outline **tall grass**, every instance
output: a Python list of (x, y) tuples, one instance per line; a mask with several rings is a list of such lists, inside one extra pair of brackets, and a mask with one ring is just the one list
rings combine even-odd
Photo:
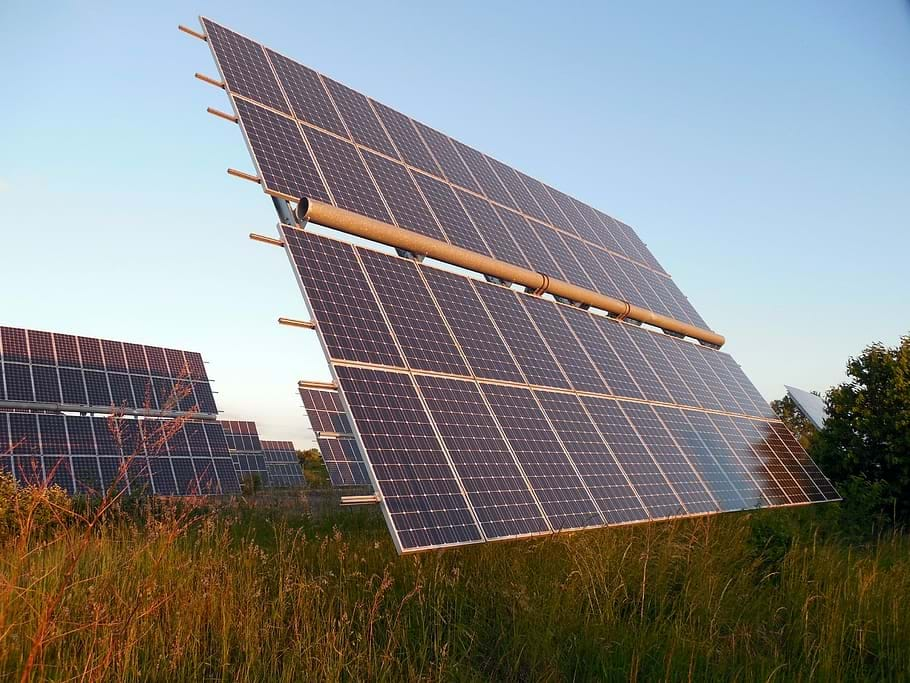
[[(313, 516), (283, 505), (249, 507), (241, 503), (219, 508), (152, 502), (130, 513), (115, 510), (93, 529), (68, 581), (63, 575), (86, 529), (72, 520), (28, 539), (8, 535), (0, 559), (0, 673), (25, 680), (483, 680), (901, 680), (910, 675), (910, 617), (903, 603), (910, 592), (910, 539), (895, 532), (852, 546), (835, 534), (837, 524), (810, 510), (734, 515), (606, 530), (397, 558), (376, 509), (335, 511)], [(62, 584), (66, 587), (58, 608), (42, 628), (42, 615)], [(31, 668), (25, 666), (41, 628), (43, 643)]]

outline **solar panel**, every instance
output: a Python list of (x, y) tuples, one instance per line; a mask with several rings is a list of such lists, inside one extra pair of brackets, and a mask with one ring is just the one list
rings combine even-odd
[(306, 483), (296, 451), (292, 442), (288, 441), (263, 440), (261, 443), (270, 484), (272, 487), (295, 488), (305, 487)]
[(353, 435), (353, 429), (340, 401), (337, 391), (299, 387), (299, 391), (312, 428), (317, 437), (317, 442), (332, 485), (336, 487), (355, 486), (370, 486), (370, 482), (362, 456)]
[[(306, 292), (347, 403), (360, 406), (361, 416), (342, 426), (363, 439), (365, 460), (375, 467), (377, 456), (386, 466), (376, 481), (398, 545), (404, 551), (542, 532), (525, 499), (515, 473), (519, 471), (549, 530), (557, 530), (829, 499), (830, 485), (816, 468), (810, 473), (807, 456), (796, 454), (752, 403), (734, 401), (735, 394), (746, 395), (738, 380), (732, 394), (723, 384), (735, 382), (725, 354), (570, 306), (300, 230), (283, 227), (288, 252), (318, 255), (344, 251), (343, 280), (355, 280), (369, 318), (351, 316), (330, 333), (357, 339), (370, 329), (370, 338), (404, 350), (404, 358), (379, 364), (337, 357), (318, 310), (336, 318), (345, 300), (327, 286), (336, 276), (328, 269), (316, 278), (316, 290)], [(395, 491), (395, 509), (408, 509), (403, 499), (415, 494), (410, 503), (423, 525), (440, 527), (434, 533), (397, 522), (385, 497), (386, 488)], [(448, 496), (442, 508), (434, 508), (425, 487), (438, 485)], [(345, 467), (353, 459), (340, 454), (339, 441), (322, 449)], [(407, 406), (407, 417), (394, 417), (398, 403)], [(509, 494), (493, 506), (490, 492)], [(474, 532), (463, 515), (465, 505), (473, 518)], [(335, 419), (346, 419), (339, 400)]]
[[(111, 485), (134, 494), (191, 495), (240, 491), (235, 474), (217, 476), (214, 459), (219, 456), (210, 445), (209, 435), (220, 433), (221, 429), (218, 424), (183, 420), (139, 419), (23, 412), (4, 409), (0, 411), (0, 454), (10, 453), (10, 464), (21, 484), (59, 486), (71, 494), (102, 495)], [(185, 456), (191, 464), (189, 470), (181, 464), (182, 486), (171, 485), (162, 477), (162, 486), (148, 486), (150, 466), (157, 472), (171, 471), (171, 461), (175, 455)], [(189, 442), (184, 436), (184, 431), (191, 435)]]
[[(215, 415), (218, 411), (201, 356), (193, 352), (168, 349), (171, 362), (165, 362), (166, 351), (158, 347), (2, 326), (0, 330), (0, 380), (0, 408), (25, 408), (28, 403), (47, 410), (90, 412), (109, 412), (114, 407), (137, 411), (167, 409), (175, 413), (186, 412)], [(178, 402), (165, 405), (170, 394), (188, 394)], [(147, 390), (155, 382), (167, 389), (162, 393)]]
[(269, 474), (266, 466), (264, 453), (256, 424), (250, 421), (224, 420), (219, 422), (224, 432), (227, 449), (233, 461), (238, 480), (245, 481), (258, 480), (259, 485), (266, 487), (270, 486)]
[[(497, 257), (506, 260), (519, 256), (503, 237), (500, 222), (490, 222), (492, 209), (513, 211), (517, 217), (532, 219), (560, 268), (531, 260), (536, 269), (555, 274), (562, 269), (571, 282), (663, 312), (681, 313), (680, 304), (662, 283), (670, 279), (632, 229), (601, 212), (407, 116), (297, 62), (264, 47), (208, 19), (203, 19), (210, 45), (242, 125), (266, 190), (296, 198), (303, 196), (324, 201), (388, 222), (390, 218), (378, 197), (389, 207), (396, 202), (388, 193), (394, 193), (410, 168), (451, 243), (486, 254), (485, 242)], [(604, 292), (606, 280), (591, 282), (576, 262), (583, 259), (613, 260), (614, 255), (636, 283), (614, 282), (614, 288)], [(366, 173), (354, 147), (365, 157), (371, 153), (370, 167), (384, 165), (381, 175), (399, 178), (399, 183), (379, 182), (378, 194), (374, 182), (377, 172)], [(452, 205), (453, 189), (462, 197), (469, 196), (466, 221)], [(329, 200), (301, 131), (306, 135), (332, 196)], [(692, 317), (685, 311), (684, 322)]]
[(797, 406), (800, 412), (819, 430), (824, 429), (824, 423), (827, 417), (824, 401), (821, 397), (801, 389), (789, 386), (785, 386), (786, 392)]

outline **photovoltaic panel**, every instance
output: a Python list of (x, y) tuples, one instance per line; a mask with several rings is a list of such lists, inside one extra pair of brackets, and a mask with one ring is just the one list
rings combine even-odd
[(653, 406), (639, 403), (623, 402), (621, 407), (626, 416), (679, 498), (688, 513), (695, 514), (718, 511), (718, 506), (702, 482), (683, 451), (678, 446), (655, 412)]
[(548, 532), (549, 528), (539, 506), (475, 383), (469, 381), (430, 376), (417, 376), (417, 383), (426, 402), (431, 416), (451, 457), (455, 471), (477, 516), (479, 524), (488, 539)]
[(508, 230), (505, 230), (491, 204), (469, 193), (460, 190), (456, 190), (459, 200), (473, 220), (474, 224), (483, 235), (485, 242), (495, 258), (523, 267), (532, 267)]
[(362, 154), (393, 215), (395, 223), (401, 227), (435, 239), (445, 240), (445, 236), (420, 193), (415, 182), (405, 167), (379, 155), (364, 150)]
[(554, 429), (573, 462), (581, 478), (608, 524), (619, 524), (647, 519), (648, 515), (626, 475), (610, 451), (585, 410), (578, 397), (562, 393), (535, 391), (536, 396)]
[(473, 176), (458, 154), (451, 139), (439, 132), (419, 122), (415, 122), (419, 133), (445, 176), (450, 182), (477, 193), (483, 193)]
[(375, 185), (355, 145), (308, 127), (305, 132), (314, 156), (336, 205), (385, 223), (391, 223), (391, 218)]
[(532, 297), (519, 297), (519, 300), (554, 354), (558, 363), (576, 390), (597, 393), (608, 393), (607, 387), (584, 348), (575, 337), (556, 307), (547, 301)]
[(835, 488), (814, 462), (808, 456), (806, 452), (785, 426), (781, 423), (769, 423), (769, 425), (811, 479), (815, 486), (826, 500), (838, 500), (840, 497)]
[(397, 542), (402, 550), (433, 546), (453, 545), (482, 541), (481, 534), (411, 379), (407, 374), (336, 365), (335, 370), (365, 449), (370, 453), (370, 461)]
[(523, 217), (515, 213), (502, 208), (496, 207), (496, 212), (505, 228), (522, 252), (531, 269), (561, 279), (565, 279), (565, 275), (554, 258), (546, 248), (527, 220)]
[(535, 385), (570, 389), (568, 382), (545, 342), (520, 304), (515, 293), (502, 287), (474, 282), (475, 289), (512, 353), (528, 382)]
[(789, 482), (780, 482), (774, 472), (780, 473), (781, 468), (779, 463), (771, 464), (768, 451), (759, 452), (753, 449), (748, 438), (742, 434), (731, 417), (718, 414), (706, 414), (707, 419), (711, 421), (730, 447), (771, 505), (784, 505), (792, 502), (784, 488), (790, 489), (792, 494), (795, 484), (788, 475)]
[(619, 356), (640, 390), (646, 399), (659, 402), (671, 403), (672, 399), (644, 355), (639, 351), (632, 338), (633, 332), (625, 325), (618, 325), (609, 320), (597, 318), (596, 322), (600, 331), (613, 349), (615, 354)]
[[(452, 140), (459, 156), (469, 170), (486, 197), (507, 207), (516, 208), (515, 202), (489, 164), (483, 154), (457, 141)], [(488, 209), (491, 205), (485, 204)]]
[(330, 357), (336, 359), (366, 362), (383, 365), (403, 366), (403, 360), (385, 322), (352, 246), (289, 228), (283, 228), (282, 233), (285, 240), (301, 285), (305, 289), (313, 314), (319, 322), (320, 330)]
[(355, 141), (365, 146), (380, 152), (387, 156), (397, 159), (398, 155), (366, 97), (362, 94), (329, 78), (325, 78), (325, 83), (332, 98), (342, 118)]
[(414, 177), (429, 205), (450, 242), (484, 255), (491, 255), (490, 251), (459, 202), (455, 193), (451, 187), (440, 181), (419, 173), (415, 173)]
[(467, 374), (467, 368), (457, 347), (435, 303), (418, 272), (415, 264), (411, 261), (362, 249), (359, 254), (387, 318), (411, 368), (463, 375)]
[(556, 262), (567, 280), (582, 287), (593, 289), (594, 285), (577, 260), (571, 252), (560, 234), (532, 220), (529, 224), (532, 231), (543, 244), (545, 248)]
[(547, 216), (526, 187), (518, 173), (514, 169), (491, 157), (485, 157), (500, 180), (508, 191), (518, 209), (526, 215), (543, 222), (550, 222)]
[(303, 488), (306, 484), (296, 451), (292, 442), (288, 441), (265, 440), (261, 442), (271, 486)]
[(288, 99), (293, 113), (298, 119), (310, 122), (323, 129), (348, 139), (348, 134), (337, 112), (333, 103), (318, 74), (313, 70), (271, 50), (266, 50), (269, 59)]
[(530, 484), (535, 492), (543, 510), (554, 531), (602, 525), (604, 521), (595, 503), (562, 445), (530, 391), (524, 388), (489, 384), (482, 384), (482, 390)]
[(622, 464), (626, 474), (652, 519), (663, 518), (685, 514), (685, 508), (664, 474), (631, 424), (617, 401), (584, 396), (582, 401), (593, 422), (608, 444), (617, 461)]
[(411, 166), (439, 177), (443, 175), (424, 142), (418, 133), (411, 119), (397, 111), (381, 103), (371, 100), (374, 110), (380, 119), (404, 161)]
[(663, 353), (661, 346), (655, 337), (659, 336), (645, 330), (636, 330), (630, 328), (628, 336), (660, 379), (664, 387), (670, 395), (673, 402), (682, 405), (694, 406), (699, 405), (687, 384), (677, 372), (674, 366)]
[(524, 379), (498, 330), (493, 323), (471, 284), (466, 278), (436, 269), (422, 268), (421, 272), (436, 300), (443, 303), (444, 315), (462, 351), (466, 357), (476, 377), (523, 383)]
[(748, 439), (751, 433), (759, 446), (769, 450), (780, 463), (795, 483), (798, 494), (789, 494), (793, 502), (820, 501), (826, 500), (814, 483), (776, 434), (768, 423), (736, 418), (735, 420), (740, 429)]

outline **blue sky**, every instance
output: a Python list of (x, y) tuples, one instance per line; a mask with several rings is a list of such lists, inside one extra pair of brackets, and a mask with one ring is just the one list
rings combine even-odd
[(256, 186), (226, 176), (226, 166), (253, 169), (238, 128), (204, 113), (206, 106), (229, 108), (222, 93), (193, 79), (194, 71), (217, 75), (206, 45), (175, 30), (204, 13), (633, 224), (768, 399), (783, 395), (783, 383), (820, 391), (843, 379), (844, 362), (874, 340), (891, 344), (910, 331), (910, 124), (910, 10), (905, 2), (613, 3), (289, 3), (34, 3), (0, 2), (0, 58), (4, 107), (0, 107), (0, 323), (200, 350), (207, 360), (225, 417), (256, 419), (265, 437), (313, 441), (294, 389), (296, 379), (329, 377), (314, 334), (276, 325), (277, 316), (306, 316), (284, 252), (248, 241), (248, 232), (273, 233), (275, 212)]

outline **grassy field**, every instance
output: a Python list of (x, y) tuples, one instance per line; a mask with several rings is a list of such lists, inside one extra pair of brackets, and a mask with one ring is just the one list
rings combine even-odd
[(59, 522), (36, 504), (30, 516), (6, 524), (0, 571), (0, 670), (8, 680), (224, 681), (377, 680), (772, 680), (906, 680), (910, 674), (910, 538), (894, 533), (863, 541), (844, 537), (842, 517), (836, 507), (731, 515), (482, 546), (397, 558), (377, 509), (336, 509), (329, 491), (305, 497), (257, 497), (211, 508), (148, 503), (109, 512), (99, 520)]

